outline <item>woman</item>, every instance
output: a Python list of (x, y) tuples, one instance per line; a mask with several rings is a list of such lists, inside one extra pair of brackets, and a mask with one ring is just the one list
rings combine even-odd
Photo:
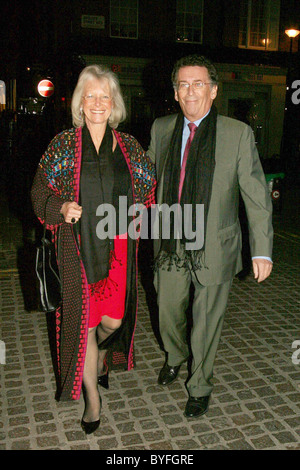
[(154, 200), (155, 181), (154, 168), (137, 141), (131, 136), (115, 130), (126, 114), (124, 103), (116, 76), (109, 70), (97, 65), (90, 65), (82, 71), (73, 94), (71, 107), (74, 127), (59, 134), (53, 139), (39, 164), (32, 189), (32, 199), (36, 216), (51, 230), (56, 241), (59, 227), (59, 257), (58, 261), (63, 289), (62, 307), (56, 311), (57, 352), (60, 383), (57, 393), (57, 399), (79, 399), (82, 388), (85, 401), (85, 408), (81, 424), (86, 433), (94, 432), (100, 423), (101, 399), (98, 392), (97, 381), (107, 388), (108, 366), (129, 369), (133, 368), (133, 336), (136, 322), (137, 294), (137, 255), (138, 241), (129, 237), (119, 223), (108, 239), (103, 235), (106, 218), (98, 215), (97, 209), (105, 204), (115, 209), (117, 222), (119, 218), (119, 197), (126, 197), (127, 207), (139, 203), (149, 206)]

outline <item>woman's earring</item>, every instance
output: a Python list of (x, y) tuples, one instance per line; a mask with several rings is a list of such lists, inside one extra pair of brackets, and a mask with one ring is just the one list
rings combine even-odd
[(80, 108), (80, 119), (83, 119), (83, 108)]

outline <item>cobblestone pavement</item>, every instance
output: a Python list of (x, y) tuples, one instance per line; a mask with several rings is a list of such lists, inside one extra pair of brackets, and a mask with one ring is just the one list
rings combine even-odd
[(155, 335), (155, 319), (150, 315), (142, 282), (139, 287), (140, 301), (135, 343), (137, 364), (132, 372), (111, 372), (109, 390), (102, 389), (103, 407), (100, 428), (92, 435), (86, 436), (79, 426), (83, 410), (83, 402), (56, 402), (54, 398), (55, 384), (49, 345), (48, 323), (44, 314), (38, 311), (27, 311), (24, 301), (29, 287), (35, 290), (35, 278), (33, 272), (24, 268), (18, 260), (33, 260), (29, 248), (23, 248), (19, 222), (8, 214), (2, 200), (2, 219), (0, 233), (0, 257), (1, 347), (5, 344), (6, 354), (0, 349), (1, 388), (0, 393), (0, 450), (46, 450), (50, 449), (73, 450), (149, 450), (192, 451), (208, 449), (231, 450), (300, 450), (300, 351), (299, 305), (300, 237), (291, 216), (286, 223), (282, 215), (275, 217), (274, 271), (269, 279), (258, 286), (250, 275), (244, 281), (234, 280), (221, 341), (216, 360), (214, 382), (215, 386), (208, 413), (200, 418), (187, 420), (183, 415), (187, 394), (185, 387), (187, 367), (183, 365), (176, 382), (167, 388), (157, 385), (157, 376), (165, 358)]

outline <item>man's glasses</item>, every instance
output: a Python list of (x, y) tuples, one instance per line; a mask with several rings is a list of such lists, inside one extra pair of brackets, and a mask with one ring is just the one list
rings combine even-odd
[(204, 82), (200, 80), (199, 80), (190, 84), (186, 82), (179, 82), (177, 86), (178, 90), (182, 91), (186, 91), (191, 87), (192, 87), (194, 91), (200, 90), (206, 85), (211, 84), (211, 82)]

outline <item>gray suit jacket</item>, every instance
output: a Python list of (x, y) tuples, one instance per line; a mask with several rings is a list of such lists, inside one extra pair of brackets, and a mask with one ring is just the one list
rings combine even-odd
[[(218, 115), (217, 122), (215, 169), (205, 237), (204, 267), (197, 272), (198, 279), (204, 285), (220, 284), (233, 278), (242, 268), (241, 255), (241, 231), (238, 216), (239, 194), (240, 189), (245, 205), (248, 219), (251, 252), (252, 256), (272, 256), (273, 231), (272, 226), (272, 204), (254, 140), (252, 129), (241, 121)], [(164, 180), (164, 168), (177, 115), (172, 115), (156, 119), (151, 129), (151, 142), (148, 150), (148, 154), (152, 161), (156, 163), (158, 187), (157, 192), (157, 203), (162, 204), (162, 191)], [(160, 240), (154, 240), (154, 254), (158, 253), (160, 245)]]

